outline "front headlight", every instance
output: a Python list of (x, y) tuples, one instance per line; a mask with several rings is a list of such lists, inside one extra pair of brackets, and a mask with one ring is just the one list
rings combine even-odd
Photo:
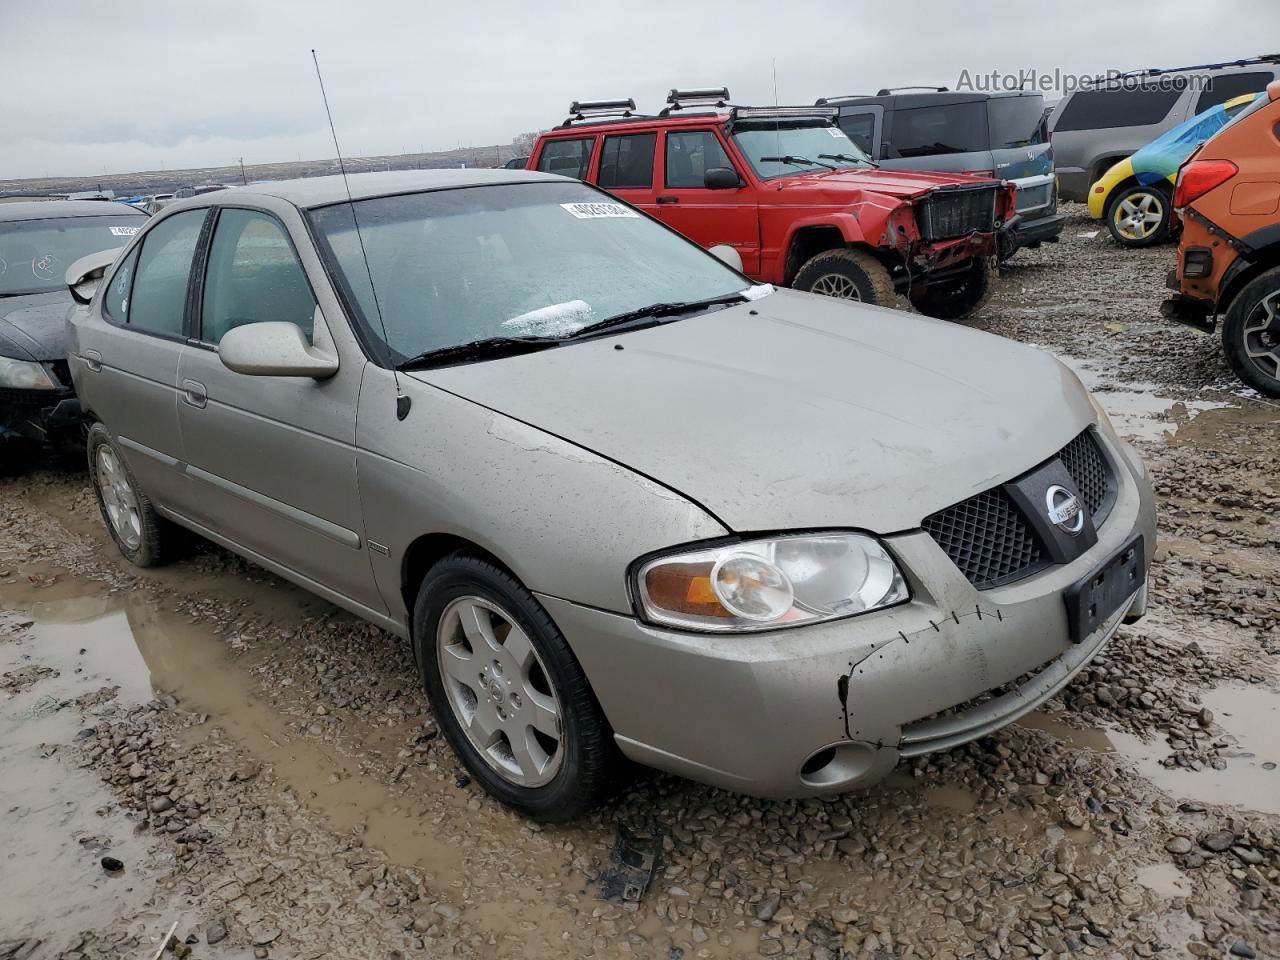
[(57, 385), (53, 381), (43, 366), (39, 363), (14, 359), (0, 356), (0, 387), (33, 390), (57, 389)]
[(894, 560), (876, 539), (862, 534), (832, 533), (781, 536), (685, 551), (645, 561), (635, 572), (632, 588), (644, 620), (655, 624), (710, 632), (747, 632), (802, 625), (845, 617), (905, 602), (910, 598), (908, 587)]

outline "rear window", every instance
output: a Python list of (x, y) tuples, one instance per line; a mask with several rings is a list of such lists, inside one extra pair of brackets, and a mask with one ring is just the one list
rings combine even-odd
[(1074, 93), (1054, 125), (1054, 133), (1070, 131), (1153, 125), (1162, 122), (1181, 95), (1181, 90), (1157, 88), (1137, 89), (1114, 88), (1101, 90), (1085, 90)]
[(594, 137), (578, 139), (554, 139), (546, 142), (538, 161), (537, 170), (557, 174), (582, 180), (586, 178), (594, 144)]
[(989, 149), (988, 125), (986, 103), (980, 101), (926, 106), (893, 111), (884, 153), (887, 158), (903, 158), (984, 151)]
[(994, 97), (988, 101), (988, 113), (990, 121), (991, 149), (1008, 149), (1043, 143), (1043, 98), (1039, 96), (1011, 96), (1007, 97)]
[(1211, 77), (1208, 82), (1208, 87), (1199, 95), (1194, 112), (1197, 114), (1239, 96), (1263, 91), (1274, 78), (1271, 72), (1227, 74)]

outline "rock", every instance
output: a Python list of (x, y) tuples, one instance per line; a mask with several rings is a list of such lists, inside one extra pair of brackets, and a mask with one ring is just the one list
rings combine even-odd
[(113, 874), (121, 872), (125, 869), (122, 861), (112, 856), (103, 856), (100, 862), (102, 869), (109, 874)]
[(1257, 865), (1263, 862), (1263, 855), (1258, 851), (1250, 847), (1242, 845), (1236, 845), (1231, 847), (1231, 852), (1240, 860), (1244, 863), (1250, 865)]
[(206, 944), (213, 945), (218, 943), (227, 937), (227, 929), (224, 923), (220, 920), (215, 920), (206, 927), (205, 934)]
[(1250, 888), (1241, 891), (1241, 904), (1245, 909), (1254, 910), (1260, 909), (1263, 901), (1263, 893), (1261, 889), (1255, 888)]
[(1204, 849), (1214, 852), (1223, 852), (1230, 848), (1235, 841), (1235, 835), (1232, 831), (1223, 830), (1203, 834), (1198, 841)]
[(776, 956), (783, 952), (783, 945), (779, 940), (773, 939), (761, 939), (758, 948), (759, 955), (767, 957)]
[(1184, 837), (1176, 836), (1168, 840), (1165, 845), (1166, 851), (1179, 855), (1189, 853), (1192, 848), (1192, 844), (1190, 840)]
[(1230, 955), (1244, 958), (1251, 960), (1257, 956), (1256, 952), (1251, 945), (1242, 940), (1237, 940), (1231, 947), (1229, 951)]
[(252, 942), (258, 946), (264, 946), (273, 942), (282, 934), (280, 928), (267, 923), (258, 923), (250, 926), (247, 931)]
[(162, 795), (153, 797), (148, 804), (149, 810), (153, 813), (162, 813), (171, 809), (174, 805), (173, 801), (167, 796)]
[(449, 921), (454, 921), (458, 919), (460, 915), (459, 909), (451, 904), (443, 902), (439, 902), (433, 908), (435, 913)]
[(757, 918), (767, 923), (772, 920), (782, 902), (779, 894), (772, 894), (765, 897), (761, 902), (757, 911)]

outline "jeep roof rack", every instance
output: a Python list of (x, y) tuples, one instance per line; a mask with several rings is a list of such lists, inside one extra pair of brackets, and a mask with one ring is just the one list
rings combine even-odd
[(671, 89), (666, 99), (666, 105), (659, 115), (666, 116), (673, 112), (680, 111), (693, 106), (724, 108), (729, 106), (729, 91), (727, 87), (717, 87), (719, 88)]
[(1174, 73), (1181, 73), (1200, 70), (1210, 70), (1273, 63), (1280, 63), (1280, 54), (1265, 54), (1257, 56), (1230, 61), (1200, 64), (1170, 68), (1150, 68), (1133, 70), (1120, 74), (1121, 77), (1155, 76)]
[(565, 127), (586, 121), (596, 121), (608, 118), (631, 118), (636, 116), (636, 105), (633, 98), (622, 99), (587, 101), (572, 101), (569, 107), (569, 116), (560, 126)]

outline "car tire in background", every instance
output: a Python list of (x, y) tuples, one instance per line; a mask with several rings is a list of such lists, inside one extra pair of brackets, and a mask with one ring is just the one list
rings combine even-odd
[(1115, 194), (1108, 202), (1105, 214), (1105, 221), (1112, 238), (1122, 246), (1130, 248), (1143, 248), (1163, 241), (1169, 236), (1173, 217), (1172, 196), (1167, 188), (1158, 184), (1147, 185), (1133, 184)]
[(822, 252), (812, 257), (801, 266), (792, 283), (793, 288), (801, 291), (888, 307), (899, 306), (894, 284), (887, 268), (872, 255), (862, 250), (839, 248)]
[(949, 320), (958, 320), (969, 316), (988, 302), (994, 290), (994, 269), (988, 257), (974, 257), (961, 275), (939, 281), (918, 292), (913, 292), (910, 298), (913, 306), (922, 314), (936, 319)]
[(547, 822), (566, 822), (589, 810), (614, 789), (622, 761), (608, 723), (583, 672), (561, 632), (531, 592), (502, 567), (479, 556), (457, 552), (432, 566), (419, 588), (413, 614), (413, 640), (423, 683), (439, 726), (467, 769), (494, 797), (535, 819)]
[(89, 472), (104, 522), (121, 553), (133, 564), (142, 567), (156, 566), (165, 563), (172, 557), (180, 537), (178, 529), (156, 513), (150, 501), (140, 488), (128, 465), (103, 424), (95, 422), (87, 431), (86, 443)]
[(1226, 313), (1222, 328), (1224, 353), (1231, 368), (1241, 380), (1265, 395), (1280, 398), (1280, 267), (1275, 267), (1256, 277), (1237, 293)]

